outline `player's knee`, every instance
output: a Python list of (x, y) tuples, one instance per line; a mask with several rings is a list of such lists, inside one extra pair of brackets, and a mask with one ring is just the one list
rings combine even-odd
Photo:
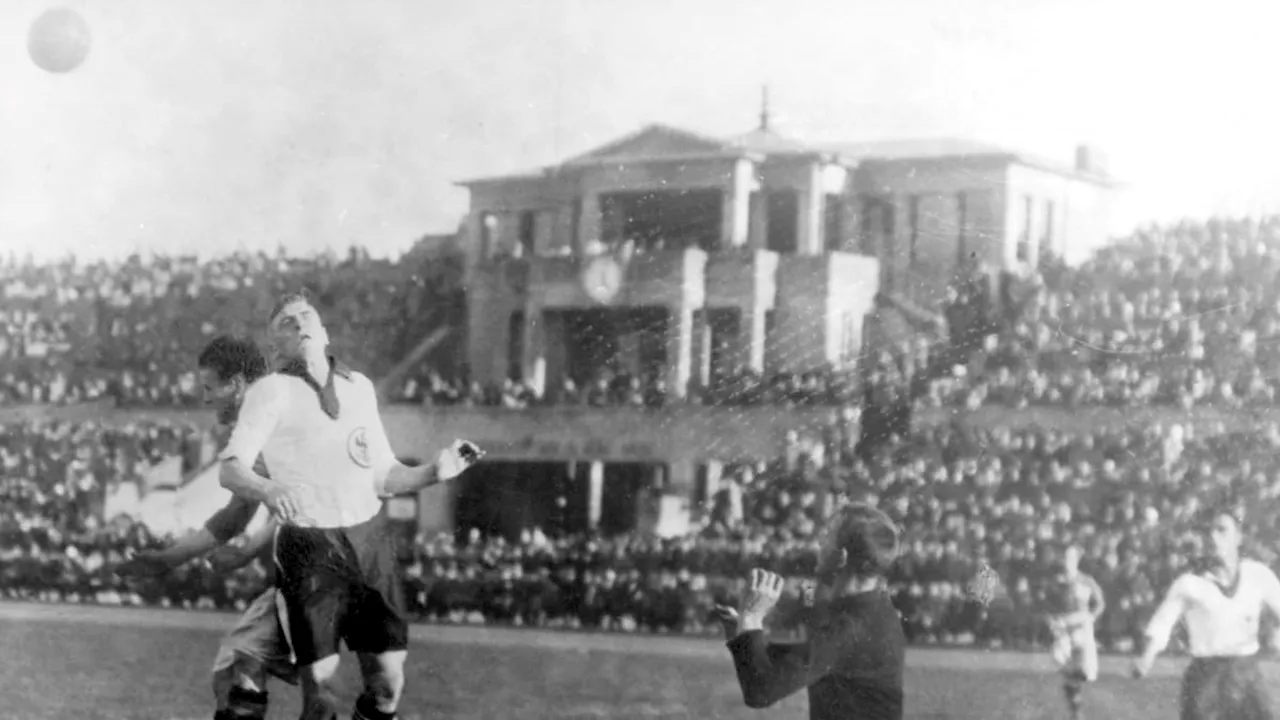
[(226, 717), (230, 720), (262, 720), (266, 717), (268, 706), (268, 697), (266, 691), (237, 686), (229, 689)]
[(402, 666), (393, 666), (389, 667), (383, 667), (367, 678), (366, 685), (369, 692), (380, 704), (389, 703), (393, 704), (398, 702), (405, 684), (405, 678)]
[(360, 655), (360, 661), (365, 683), (365, 691), (364, 695), (367, 699), (367, 704), (384, 712), (395, 709), (398, 705), (405, 684), (404, 667), (405, 652), (391, 652), (377, 655)]
[(336, 696), (338, 680), (339, 656), (331, 655), (301, 669), (300, 675), (305, 697), (329, 699)]

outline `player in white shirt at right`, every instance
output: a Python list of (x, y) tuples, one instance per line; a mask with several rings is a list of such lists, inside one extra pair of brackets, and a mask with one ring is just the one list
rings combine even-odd
[(1271, 720), (1274, 716), (1258, 663), (1260, 618), (1265, 609), (1280, 617), (1280, 579), (1263, 563), (1239, 557), (1244, 525), (1240, 514), (1228, 506), (1214, 508), (1206, 517), (1210, 525), (1207, 532), (1215, 566), (1205, 571), (1184, 573), (1176, 579), (1147, 627), (1145, 652), (1135, 661), (1133, 671), (1136, 678), (1147, 675), (1159, 653), (1167, 646), (1172, 631), (1180, 620), (1186, 625), (1192, 659), (1184, 675), (1181, 693), (1181, 720)]

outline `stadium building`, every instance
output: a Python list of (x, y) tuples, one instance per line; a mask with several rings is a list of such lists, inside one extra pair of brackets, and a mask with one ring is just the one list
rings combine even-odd
[[(1105, 241), (1110, 181), (1096, 151), (1081, 147), (1075, 165), (1062, 165), (992, 146), (959, 140), (813, 145), (788, 140), (769, 128), (766, 111), (757, 130), (728, 140), (655, 124), (543, 171), (461, 182), (470, 193), (470, 208), (461, 243), (467, 264), (467, 374), (473, 383), (521, 382), (547, 400), (529, 408), (449, 407), (414, 413), (388, 425), (397, 447), (412, 447), (425, 438), (467, 437), (488, 449), (490, 459), (461, 484), (422, 503), (418, 515), (426, 528), (475, 527), (512, 533), (523, 527), (681, 532), (696, 501), (714, 493), (724, 463), (775, 458), (786, 442), (802, 442), (833, 420), (833, 407), (758, 405), (712, 406), (688, 400), (734, 371), (772, 374), (855, 370), (866, 346), (893, 341), (895, 314), (940, 312), (946, 286), (963, 266), (1015, 273), (1051, 253), (1070, 261), (1087, 255)], [(566, 393), (588, 391), (609, 375), (638, 379), (637, 393), (655, 400), (619, 405), (562, 402)]]

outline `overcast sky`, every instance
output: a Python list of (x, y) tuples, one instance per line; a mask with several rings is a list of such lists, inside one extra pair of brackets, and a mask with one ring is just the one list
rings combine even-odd
[(803, 140), (861, 140), (938, 136), (968, 136), (1070, 161), (1076, 143), (1091, 142), (1108, 152), (1113, 172), (1130, 184), (1117, 208), (1117, 230), (1144, 219), (1275, 208), (1280, 195), (1280, 112), (1271, 75), (1280, 64), (1280, 4), (1272, 0), (1221, 0), (1212, 4), (1124, 0), (524, 0), (224, 0), (202, 3), (167, 0), (67, 0), (91, 25), (95, 43), (86, 65), (66, 76), (40, 72), (26, 56), (26, 29), (50, 2), (4, 0), (0, 10), (0, 246), (45, 255), (75, 249), (94, 255), (164, 248), (180, 251), (283, 245), (298, 252), (363, 243), (377, 254), (400, 251), (421, 234), (453, 230), (468, 201), (455, 180), (545, 166), (656, 121), (717, 135), (747, 131), (756, 123), (761, 83), (770, 85), (779, 130)]

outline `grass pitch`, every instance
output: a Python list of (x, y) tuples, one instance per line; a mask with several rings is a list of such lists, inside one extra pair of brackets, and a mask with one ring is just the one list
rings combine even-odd
[[(728, 655), (719, 642), (691, 638), (607, 635), (461, 627), (416, 626), (408, 668), (409, 679), (401, 716), (405, 720), (436, 718), (486, 720), (556, 718), (686, 718), (740, 720), (751, 718), (807, 719), (807, 700), (801, 695), (763, 712), (743, 707)], [(33, 720), (193, 720), (212, 717), (208, 672), (221, 633), (235, 620), (231, 615), (76, 606), (0, 604), (0, 717)], [(1057, 678), (1045, 656), (917, 648), (908, 651), (908, 718), (993, 720), (1066, 718)], [(1125, 660), (1106, 657), (1100, 681), (1088, 689), (1088, 717), (1102, 719), (1176, 718), (1179, 660), (1161, 660), (1152, 678), (1139, 682), (1124, 677)], [(271, 686), (272, 719), (295, 718), (299, 707), (296, 689), (276, 683)], [(359, 685), (352, 658), (344, 672), (348, 703), (353, 701)], [(1280, 688), (1280, 667), (1269, 663), (1266, 672)]]

